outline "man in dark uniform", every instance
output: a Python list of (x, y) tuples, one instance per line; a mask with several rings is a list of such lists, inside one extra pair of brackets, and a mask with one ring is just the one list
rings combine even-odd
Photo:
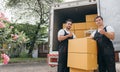
[(72, 26), (72, 21), (73, 20), (69, 19), (67, 21), (66, 19), (66, 24), (65, 29), (63, 29), (59, 30), (58, 35), (58, 41), (60, 42), (59, 47), (59, 54), (58, 67), (58, 72), (69, 72), (69, 67), (68, 69), (67, 64), (68, 50), (68, 40), (71, 39), (75, 38), (74, 32), (73, 34), (70, 30)]
[(114, 49), (113, 45), (112, 40), (114, 40), (114, 35), (115, 37), (114, 30), (111, 26), (104, 26), (103, 22), (103, 18), (101, 16), (97, 16), (95, 19), (95, 21), (98, 27), (98, 29), (92, 33), (90, 37), (94, 39), (95, 41), (96, 39), (98, 50), (98, 66), (99, 72), (116, 72), (115, 65), (115, 60)]

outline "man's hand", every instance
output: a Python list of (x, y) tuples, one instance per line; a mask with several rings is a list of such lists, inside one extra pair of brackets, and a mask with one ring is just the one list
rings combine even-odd
[(71, 31), (67, 36), (70, 37), (74, 36), (73, 35)]
[(101, 34), (105, 34), (105, 30), (104, 29), (100, 29), (99, 33)]
[(113, 40), (114, 38), (114, 34), (115, 36), (114, 32), (105, 32), (105, 30), (104, 29), (100, 29), (99, 33), (104, 35), (110, 39)]

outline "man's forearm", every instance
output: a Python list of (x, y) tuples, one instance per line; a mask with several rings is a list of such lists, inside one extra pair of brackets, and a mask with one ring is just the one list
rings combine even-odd
[(67, 35), (65, 36), (59, 36), (58, 39), (60, 41), (62, 41), (68, 38), (70, 36)]
[(105, 32), (104, 35), (110, 39), (114, 40), (114, 33), (112, 32)]

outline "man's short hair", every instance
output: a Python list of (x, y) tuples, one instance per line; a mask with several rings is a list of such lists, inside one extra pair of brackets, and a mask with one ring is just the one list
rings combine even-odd
[(102, 16), (98, 16), (96, 18), (95, 16), (94, 22), (97, 18), (101, 18), (103, 20)]
[(72, 19), (67, 19), (65, 22), (67, 23), (68, 22), (72, 22)]

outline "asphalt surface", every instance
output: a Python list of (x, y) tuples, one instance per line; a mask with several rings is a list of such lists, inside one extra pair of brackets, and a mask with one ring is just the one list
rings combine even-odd
[[(58, 67), (49, 67), (46, 62), (38, 63), (40, 62), (36, 62), (32, 63), (19, 63), (4, 65), (0, 65), (0, 72), (57, 72), (56, 69)], [(119, 72), (120, 72), (120, 63), (116, 63), (116, 71)]]
[(1, 65), (0, 66), (0, 72), (55, 72), (56, 69), (54, 69), (48, 66), (47, 63), (18, 63), (16, 64), (15, 62), (15, 64)]

